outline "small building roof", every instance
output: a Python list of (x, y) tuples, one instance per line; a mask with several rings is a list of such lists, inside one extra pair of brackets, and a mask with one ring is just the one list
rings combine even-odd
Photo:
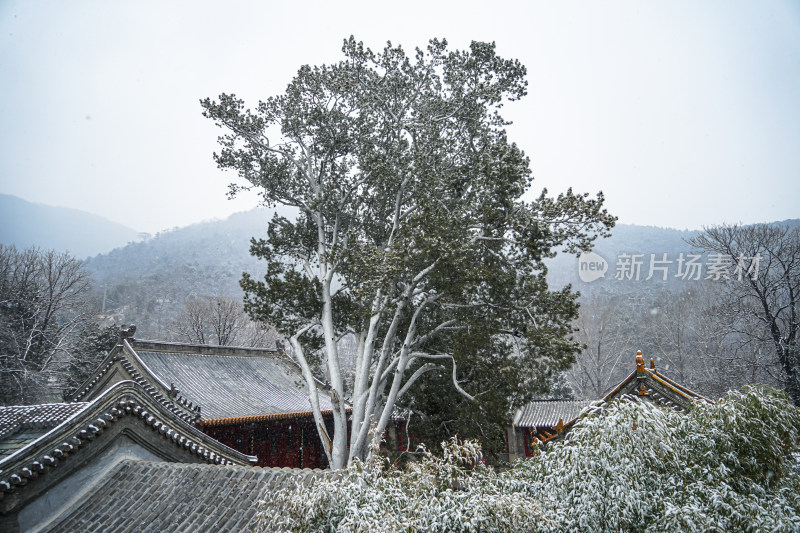
[(581, 412), (585, 408), (593, 403), (589, 400), (537, 400), (533, 401), (517, 411), (515, 415), (513, 424), (517, 427), (527, 428), (548, 427), (555, 427), (560, 421), (565, 422), (575, 419)]
[(616, 386), (611, 389), (601, 401), (606, 402), (623, 397), (639, 400), (649, 401), (665, 407), (675, 408), (681, 410), (688, 410), (694, 402), (710, 402), (711, 400), (679, 384), (658, 371), (652, 358), (648, 369), (645, 365), (641, 350), (636, 354), (636, 369)]
[(642, 353), (638, 352), (636, 358), (636, 369), (598, 401), (540, 400), (534, 401), (516, 412), (513, 421), (514, 427), (539, 429), (539, 439), (546, 441), (563, 434), (573, 426), (584, 412), (591, 413), (602, 409), (604, 404), (616, 399), (625, 398), (641, 401), (649, 401), (665, 407), (686, 411), (695, 402), (711, 402), (707, 398), (681, 385), (656, 370), (655, 362), (651, 359), (649, 369), (645, 366)]
[(76, 403), (57, 403), (17, 406), (0, 406), (0, 438), (11, 432), (16, 431), (19, 427), (32, 428), (42, 428), (53, 427), (85, 408), (88, 404), (86, 401)]
[(85, 402), (77, 403), (61, 403), (20, 406), (0, 406), (0, 460), (16, 451), (82, 410), (89, 404)]
[(270, 492), (291, 483), (310, 483), (321, 471), (173, 463), (127, 460), (120, 463), (111, 471), (83, 498), (82, 503), (52, 521), (43, 531), (102, 531), (106, 533), (137, 531), (205, 532), (237, 532), (252, 531), (259, 502)]

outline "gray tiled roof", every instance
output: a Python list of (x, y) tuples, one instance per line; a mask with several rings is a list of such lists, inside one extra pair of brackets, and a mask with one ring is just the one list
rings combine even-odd
[[(174, 383), (183, 397), (202, 407), (202, 419), (213, 419), (277, 414), (293, 412), (307, 412), (311, 410), (307, 386), (300, 373), (276, 356), (245, 356), (146, 351), (136, 350), (137, 355), (160, 380), (167, 384)], [(331, 410), (331, 403), (326, 393), (320, 393), (320, 405), (322, 410)]]
[(153, 398), (143, 387), (133, 381), (121, 381), (87, 404), (79, 404), (81, 408), (54, 427), (35, 431), (25, 429), (0, 440), (0, 495), (0, 518), (45, 487), (52, 490), (51, 482), (81, 469), (87, 462), (109, 450), (114, 450), (114, 443), (136, 443), (126, 449), (125, 454), (144, 453), (164, 460), (229, 465), (245, 465), (255, 462), (256, 457), (245, 455), (224, 445), (176, 416)]
[(565, 424), (576, 418), (582, 410), (593, 403), (589, 400), (538, 400), (530, 403), (521, 409), (517, 411), (514, 420), (514, 425), (518, 427), (527, 427), (531, 428), (540, 427), (555, 427), (561, 419)]
[(22, 406), (10, 406), (0, 407), (0, 439), (16, 432), (23, 428), (32, 429), (52, 428), (86, 407), (88, 404), (84, 402), (76, 403), (59, 403)]
[(95, 489), (84, 498), (82, 503), (65, 516), (55, 520), (43, 531), (101, 531), (108, 533), (139, 531), (203, 532), (235, 532), (252, 530), (258, 502), (266, 493), (295, 482), (310, 483), (321, 471), (170, 463), (127, 460), (117, 465)]

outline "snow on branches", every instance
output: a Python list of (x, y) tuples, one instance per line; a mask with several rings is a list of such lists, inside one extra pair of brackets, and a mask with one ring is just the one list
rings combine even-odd
[(265, 531), (351, 532), (362, 531), (410, 532), (537, 531), (633, 532), (690, 531), (794, 531), (800, 530), (800, 468), (796, 459), (800, 446), (800, 412), (780, 393), (750, 388), (730, 394), (716, 404), (697, 405), (687, 414), (627, 399), (610, 404), (599, 414), (584, 417), (566, 439), (540, 451), (532, 460), (517, 461), (509, 471), (498, 473), (483, 463), (478, 443), (453, 439), (442, 444), (441, 457), (424, 450), (419, 460), (399, 469), (375, 453), (343, 472), (320, 478), (312, 487), (286, 488), (263, 502), (257, 526)]

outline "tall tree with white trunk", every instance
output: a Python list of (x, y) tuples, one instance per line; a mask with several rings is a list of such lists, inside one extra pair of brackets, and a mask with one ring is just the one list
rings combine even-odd
[[(459, 364), (473, 357), (495, 357), (497, 370), (513, 375), (521, 389), (570, 364), (579, 346), (569, 338), (577, 306), (569, 288), (554, 293), (548, 289), (542, 260), (560, 250), (585, 250), (615, 222), (602, 207), (603, 199), (568, 191), (553, 199), (544, 192), (530, 203), (520, 199), (532, 184), (528, 159), (516, 145), (508, 141), (501, 106), (526, 94), (525, 68), (517, 61), (497, 57), (494, 44), (475, 42), (465, 51), (448, 51), (446, 41), (434, 40), (410, 56), (390, 43), (376, 54), (351, 37), (343, 43), (344, 59), (336, 64), (301, 68), (284, 94), (266, 99), (251, 111), (234, 94), (201, 101), (205, 114), (226, 131), (219, 139), (222, 150), (214, 156), (220, 168), (234, 170), (262, 195), (264, 204), (292, 206), (299, 211), (295, 220), (275, 216), (269, 225), (267, 238), (253, 242), (251, 251), (269, 264), (263, 282), (244, 275), (245, 307), (254, 318), (269, 321), (290, 339), (291, 352), (309, 383), (315, 381), (313, 358), (322, 353), (333, 402), (333, 436), (323, 422), (315, 387), (311, 386), (311, 405), (331, 467), (340, 468), (367, 454), (370, 428), (384, 432), (397, 404), (420, 377), (430, 372), (447, 373), (454, 389), (480, 406), (483, 392), (459, 375)], [(346, 384), (336, 342), (349, 332), (357, 338), (356, 370)], [(348, 417), (353, 429), (348, 441)], [(243, 186), (231, 185), (233, 195)]]

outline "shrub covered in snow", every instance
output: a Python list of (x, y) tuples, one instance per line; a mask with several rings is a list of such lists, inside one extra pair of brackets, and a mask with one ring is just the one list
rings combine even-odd
[(782, 395), (772, 392), (760, 392), (752, 388), (741, 392), (732, 392), (716, 404), (699, 404), (687, 414), (661, 408), (643, 402), (623, 401), (610, 405), (601, 416), (586, 417), (572, 432), (568, 441), (557, 444), (531, 461), (517, 466), (514, 475), (530, 494), (534, 494), (565, 531), (800, 531), (800, 479), (790, 456), (800, 446), (800, 412)]
[(482, 463), (480, 447), (474, 442), (458, 443), (454, 440), (444, 443), (442, 458), (427, 454), (401, 471), (374, 453), (369, 460), (339, 474), (321, 479), (310, 488), (287, 489), (271, 496), (258, 521), (263, 530), (330, 532), (380, 531), (464, 531), (631, 531), (800, 531), (800, 473), (793, 455), (800, 450), (800, 410), (792, 406), (782, 394), (749, 389), (731, 394), (714, 405), (698, 405), (687, 414), (654, 406), (648, 403), (624, 400), (607, 405), (602, 414), (584, 417), (574, 428), (567, 439), (500, 474)]
[(260, 525), (264, 531), (357, 532), (462, 532), (483, 531), (516, 532), (530, 528), (543, 519), (543, 511), (535, 496), (507, 486), (493, 469), (482, 462), (480, 445), (473, 441), (459, 443), (453, 439), (443, 444), (443, 455), (439, 458), (424, 450), (420, 461), (408, 463), (402, 471), (374, 452), (365, 463), (357, 462), (344, 473), (320, 479), (309, 489), (298, 488), (271, 495), (270, 501), (261, 503), (267, 507), (260, 517)]

